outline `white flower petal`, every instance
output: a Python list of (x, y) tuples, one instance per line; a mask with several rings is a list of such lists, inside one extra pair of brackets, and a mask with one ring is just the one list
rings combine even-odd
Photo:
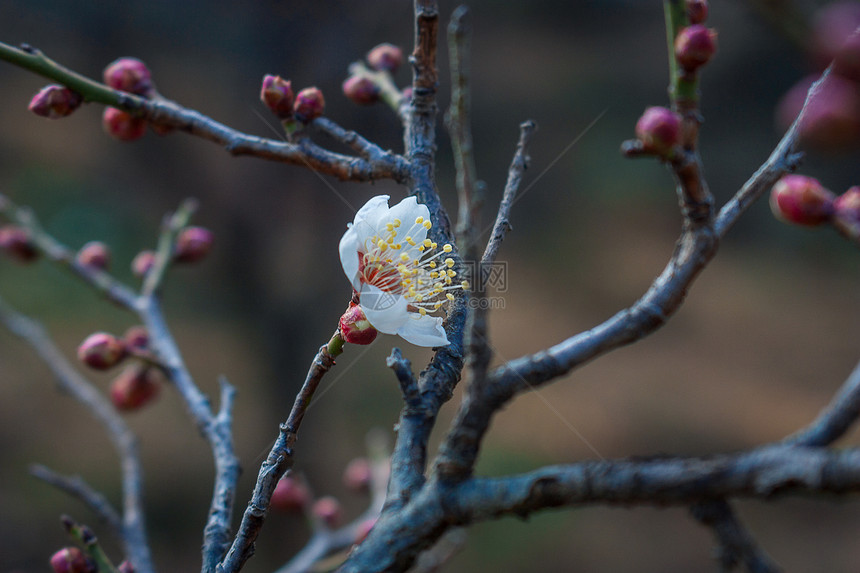
[(403, 296), (387, 292), (369, 284), (362, 284), (360, 292), (360, 303), (368, 320), (378, 331), (388, 334), (396, 334), (401, 327), (410, 319), (407, 309), (407, 302)]
[(359, 236), (353, 224), (346, 232), (341, 239), (339, 246), (339, 251), (342, 267), (348, 279), (352, 284), (355, 289), (359, 288), (359, 280), (358, 276), (359, 268)]
[[(375, 230), (379, 227), (381, 219), (385, 218), (389, 210), (388, 205), (389, 195), (380, 195), (371, 198), (366, 204), (359, 209), (355, 216), (354, 223), (357, 226), (364, 224)], [(359, 233), (363, 232), (363, 227), (359, 227)]]
[(442, 326), (442, 317), (423, 316), (412, 313), (407, 321), (396, 333), (409, 342), (418, 346), (428, 347), (445, 346), (450, 343)]

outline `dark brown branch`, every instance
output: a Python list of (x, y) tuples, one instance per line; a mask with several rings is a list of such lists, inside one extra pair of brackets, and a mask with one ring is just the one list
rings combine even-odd
[(755, 541), (735, 515), (729, 503), (724, 500), (713, 500), (694, 504), (691, 508), (691, 512), (695, 519), (712, 530), (719, 543), (719, 549), (717, 556), (722, 571), (728, 572), (734, 570), (739, 563), (743, 562), (747, 570), (751, 573), (778, 573), (782, 570), (772, 559)]

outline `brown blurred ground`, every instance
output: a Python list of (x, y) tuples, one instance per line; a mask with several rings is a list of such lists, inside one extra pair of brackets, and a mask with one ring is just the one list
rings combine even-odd
[[(0, 73), (0, 191), (36, 208), (49, 230), (74, 247), (94, 238), (114, 245), (119, 276), (131, 280), (126, 266), (137, 250), (153, 245), (159, 218), (188, 195), (203, 202), (198, 221), (217, 233), (215, 256), (195, 269), (178, 269), (169, 281), (165, 303), (192, 372), (205, 391), (215, 392), (217, 375), (224, 374), (240, 389), (236, 411), (237, 447), (245, 468), (237, 506), (242, 509), (260, 461), (317, 347), (330, 334), (349, 294), (336, 255), (337, 240), (352, 212), (337, 195), (356, 207), (376, 193), (403, 194), (388, 184), (344, 185), (292, 167), (230, 157), (215, 146), (180, 134), (122, 145), (105, 137), (99, 126), (100, 109), (91, 105), (67, 120), (52, 122), (26, 114), (25, 105), (44, 81), (3, 63)], [(533, 118), (541, 125), (532, 150), (533, 166), (501, 256), (509, 265), (509, 290), (491, 322), (497, 360), (515, 358), (594, 325), (636, 299), (668, 259), (679, 224), (670, 177), (659, 164), (622, 160), (617, 151), (644, 107), (665, 102), (665, 49), (659, 3), (482, 2), (473, 2), (475, 143), (479, 173), (488, 183), (488, 208), (499, 196), (521, 120)], [(762, 202), (729, 235), (718, 258), (693, 288), (686, 306), (664, 330), (510, 406), (496, 419), (481, 459), (480, 473), (497, 475), (596, 456), (582, 437), (603, 457), (661, 453), (698, 454), (735, 450), (781, 438), (811, 420), (859, 359), (860, 304), (858, 252), (831, 233), (790, 229), (775, 222)], [(355, 108), (338, 95), (347, 65), (381, 40), (408, 44), (412, 34), (407, 2), (264, 2), (240, 9), (228, 2), (148, 3), (119, 8), (114, 3), (10, 2), (0, 5), (0, 41), (30, 43), (70, 67), (95, 77), (115, 57), (132, 54), (149, 62), (162, 93), (240, 130), (270, 136), (257, 95), (263, 73), (291, 76), (296, 86), (317, 85), (326, 93), (329, 116), (390, 148), (401, 149), (396, 120), (382, 108)], [(116, 458), (99, 429), (77, 406), (55, 391), (46, 370), (19, 341), (0, 330), (0, 571), (40, 571), (65, 539), (56, 517), (62, 512), (93, 520), (82, 506), (27, 476), (27, 465), (36, 462), (83, 476), (115, 501), (118, 495)], [(586, 508), (476, 526), (449, 571), (711, 571), (712, 540), (683, 510)], [(771, 111), (782, 92), (808, 71), (803, 54), (773, 28), (737, 3), (713, 2), (711, 23), (720, 30), (720, 53), (704, 77), (702, 150), (712, 190), (724, 202), (769, 153), (777, 140)], [(129, 418), (142, 435), (152, 536), (161, 570), (194, 570), (211, 482), (211, 457), (169, 390), (153, 407)], [(385, 336), (368, 349), (349, 348), (324, 386), (300, 438), (299, 465), (321, 494), (341, 495), (355, 513), (362, 500), (345, 496), (338, 480), (342, 467), (362, 449), (362, 436), (373, 427), (391, 428), (399, 410), (398, 391), (382, 359), (399, 341)], [(790, 571), (856, 571), (860, 508), (851, 500), (740, 503), (740, 512), (775, 558)], [(46, 323), (69, 354), (94, 329), (123, 331), (131, 320), (46, 263), (24, 269), (0, 260), (0, 294)], [(300, 521), (273, 515), (247, 571), (272, 571), (307, 535)], [(838, 192), (857, 182), (856, 148), (838, 156), (811, 155), (803, 168)], [(440, 189), (448, 205), (455, 205), (448, 145), (440, 129)], [(562, 158), (553, 160), (604, 109), (606, 115)], [(404, 347), (419, 370), (428, 352)]]

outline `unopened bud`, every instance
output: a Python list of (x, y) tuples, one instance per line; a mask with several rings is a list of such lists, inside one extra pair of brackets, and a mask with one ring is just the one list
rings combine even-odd
[(123, 340), (127, 348), (138, 349), (146, 349), (149, 345), (149, 336), (148, 332), (144, 326), (137, 325), (129, 328), (123, 335)]
[(0, 248), (15, 260), (25, 263), (35, 260), (39, 254), (32, 242), (30, 237), (30, 233), (24, 228), (13, 225), (6, 225), (0, 228)]
[(363, 492), (368, 490), (372, 477), (372, 471), (370, 463), (366, 458), (356, 458), (349, 462), (344, 471), (343, 478), (343, 483), (349, 490), (357, 492)]
[(649, 153), (665, 157), (670, 155), (674, 146), (680, 142), (681, 129), (681, 119), (680, 115), (664, 107), (655, 107), (647, 108), (636, 124), (635, 132), (638, 139), (642, 144), (642, 149)]
[(312, 511), (315, 516), (319, 518), (330, 528), (335, 528), (339, 526), (342, 521), (343, 511), (341, 504), (334, 496), (325, 496), (315, 501), (312, 507)]
[(811, 177), (800, 175), (786, 175), (777, 182), (772, 189), (770, 197), (770, 205), (773, 212), (778, 218), (791, 223), (807, 226), (814, 226), (826, 222), (831, 218), (834, 208), (833, 202), (835, 198), (834, 194), (822, 186), (818, 180)]
[(860, 243), (860, 186), (853, 186), (834, 200), (834, 212), (832, 220), (833, 224), (838, 231), (844, 236), (855, 242)]
[(126, 348), (122, 341), (110, 334), (102, 332), (98, 332), (90, 335), (82, 342), (77, 351), (78, 357), (81, 361), (92, 368), (100, 370), (106, 370), (116, 365), (126, 357)]
[(709, 6), (707, 0), (686, 0), (686, 11), (690, 24), (702, 24), (707, 19)]
[[(842, 68), (843, 63), (839, 62), (843, 50), (847, 49), (849, 53), (845, 54), (850, 60), (852, 48), (846, 44), (851, 40), (855, 31), (860, 25), (860, 4), (854, 1), (843, 1), (829, 3), (817, 10), (812, 23), (809, 42), (816, 60), (816, 64), (821, 68), (825, 67), (833, 60), (837, 60), (833, 71), (840, 74), (851, 73)], [(857, 79), (851, 74), (852, 79)]]
[(145, 135), (147, 127), (147, 123), (145, 119), (133, 116), (125, 111), (116, 108), (108, 107), (103, 111), (102, 124), (105, 132), (117, 139), (124, 141), (131, 141), (139, 139)]
[(82, 96), (66, 87), (58, 85), (48, 85), (40, 90), (32, 99), (28, 107), (29, 110), (37, 115), (53, 119), (65, 117), (69, 115), (77, 109), (82, 104), (83, 100)]
[(56, 552), (50, 559), (50, 563), (55, 573), (95, 573), (96, 568), (93, 562), (77, 547), (66, 547)]
[(372, 49), (367, 55), (367, 61), (371, 68), (377, 71), (387, 71), (393, 74), (402, 65), (404, 58), (402, 49), (389, 43), (383, 43)]
[(138, 253), (133, 260), (131, 264), (131, 268), (134, 275), (139, 278), (144, 278), (155, 264), (156, 260), (156, 253), (150, 250), (145, 250)]
[(135, 573), (135, 569), (130, 561), (126, 560), (120, 563), (117, 567), (118, 573)]
[(377, 518), (369, 518), (358, 525), (353, 543), (358, 544), (362, 542), (369, 534), (372, 529), (376, 524)]
[(303, 482), (289, 476), (285, 476), (278, 482), (272, 496), (270, 503), (271, 507), (281, 511), (290, 512), (301, 512), (310, 500), (310, 492)]
[(187, 227), (178, 234), (176, 241), (174, 253), (174, 260), (177, 262), (187, 263), (199, 261), (207, 256), (211, 249), (214, 237), (211, 231), (202, 227)]
[(350, 303), (349, 307), (339, 320), (339, 326), (341, 334), (345, 341), (353, 344), (364, 345), (372, 343), (377, 336), (378, 332), (367, 319), (363, 310), (360, 305)]
[(716, 40), (716, 32), (700, 24), (695, 24), (680, 30), (675, 40), (675, 55), (679, 65), (687, 72), (693, 72), (710, 60), (716, 51), (717, 47)]
[(97, 241), (93, 241), (84, 245), (78, 252), (76, 256), (76, 261), (81, 265), (105, 270), (109, 267), (111, 258), (109, 247), (104, 243)]
[(266, 75), (263, 80), (260, 97), (261, 101), (280, 119), (287, 119), (293, 116), (294, 95), (290, 81), (282, 79), (280, 76)]
[(300, 121), (307, 123), (323, 115), (325, 104), (323, 93), (317, 87), (309, 87), (300, 91), (296, 97), (294, 105), (294, 110), (295, 114)]
[(150, 95), (154, 90), (150, 71), (144, 62), (136, 58), (124, 57), (116, 60), (106, 67), (103, 74), (105, 84), (115, 89), (139, 95)]
[(379, 99), (380, 88), (367, 76), (351, 76), (342, 83), (343, 93), (353, 102), (360, 105), (370, 105), (376, 103)]
[(135, 365), (124, 369), (112, 382), (110, 386), (110, 400), (119, 411), (131, 411), (139, 409), (157, 397), (160, 389), (160, 383), (154, 370), (150, 367)]

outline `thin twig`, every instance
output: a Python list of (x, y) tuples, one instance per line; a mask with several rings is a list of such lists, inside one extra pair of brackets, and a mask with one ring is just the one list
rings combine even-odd
[(697, 503), (691, 506), (691, 512), (695, 519), (711, 529), (718, 541), (720, 549), (717, 556), (722, 571), (728, 572), (733, 570), (742, 561), (750, 573), (778, 573), (782, 570), (764, 550), (756, 542), (736, 516), (729, 503), (724, 500), (709, 500)]
[(800, 446), (811, 447), (823, 447), (829, 445), (845, 434), (850, 427), (855, 423), (860, 413), (860, 362), (854, 369), (830, 403), (809, 426), (787, 438), (784, 443)]
[(391, 354), (386, 360), (386, 365), (393, 370), (399, 382), (404, 401), (407, 407), (416, 411), (421, 409), (422, 403), (417, 381), (411, 369), (411, 362), (407, 359), (403, 357), (399, 348), (393, 348)]
[(79, 475), (67, 476), (57, 473), (43, 465), (36, 464), (30, 467), (31, 475), (80, 500), (103, 521), (109, 525), (119, 539), (123, 539), (123, 521), (121, 516), (105, 497), (105, 496), (93, 488)]

